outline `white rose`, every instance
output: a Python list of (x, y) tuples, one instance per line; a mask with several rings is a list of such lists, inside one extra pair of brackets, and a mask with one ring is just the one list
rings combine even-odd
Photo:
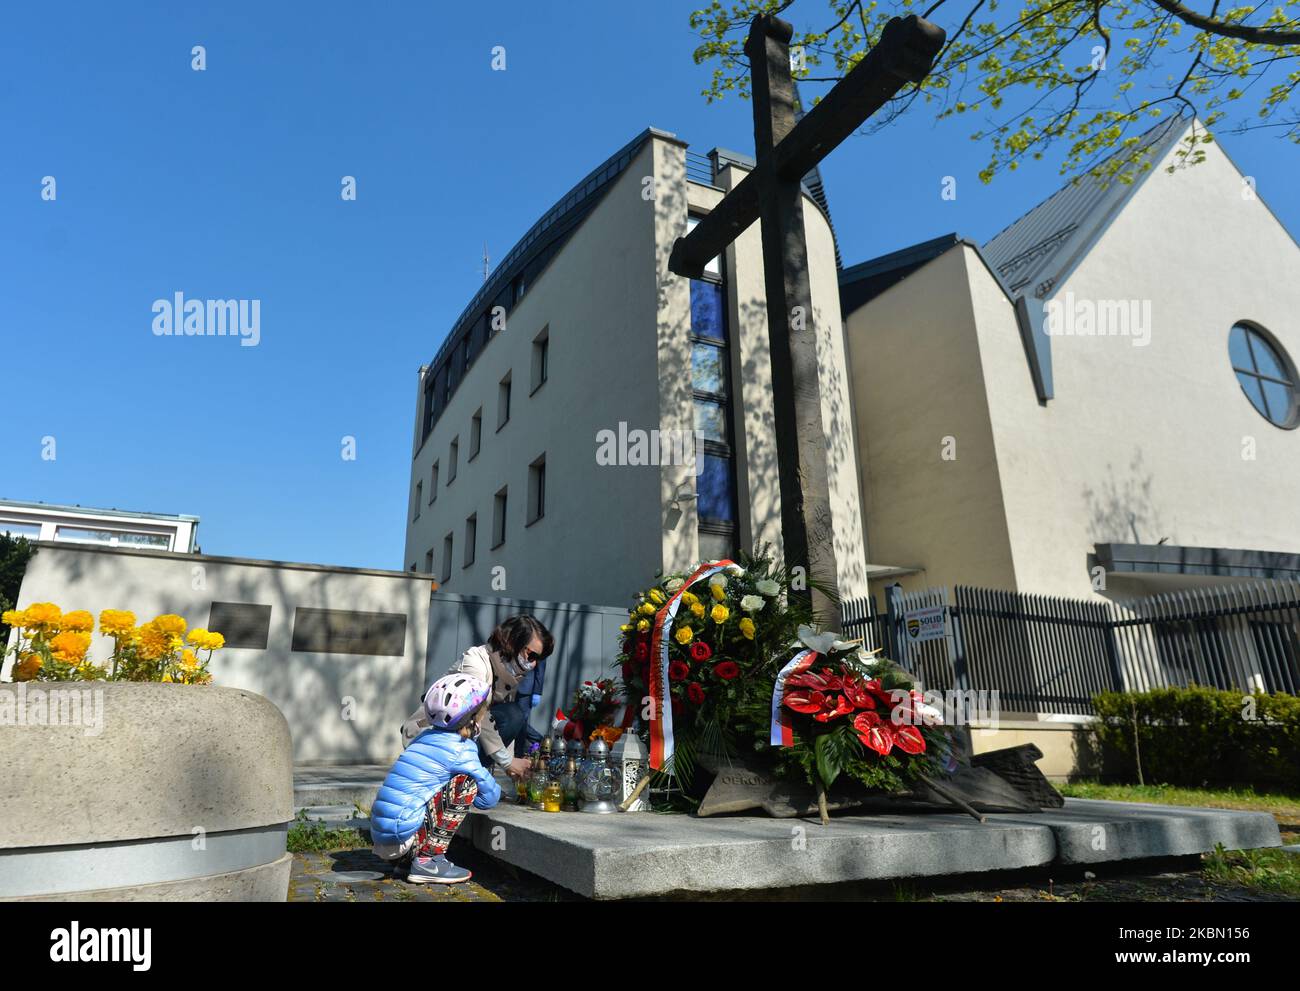
[(756, 582), (756, 587), (759, 592), (766, 596), (774, 596), (778, 594), (780, 590), (780, 585), (776, 581), (768, 579), (763, 579)]
[(671, 593), (674, 593), (681, 589), (684, 584), (684, 579), (680, 578), (672, 578), (665, 582), (664, 586), (667, 591)]
[(765, 605), (765, 601), (761, 596), (753, 595), (747, 595), (742, 597), (740, 605), (743, 611), (752, 613), (761, 610)]

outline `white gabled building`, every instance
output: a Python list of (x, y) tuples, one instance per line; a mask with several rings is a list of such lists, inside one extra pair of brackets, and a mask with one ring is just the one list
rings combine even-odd
[(951, 234), (845, 270), (839, 280), (848, 332), (868, 544), (874, 556), (917, 568), (904, 587), (968, 584), (1054, 595), (1122, 597), (1246, 578), (1300, 578), (1300, 406), (1295, 360), (1300, 356), (1300, 248), (1218, 144), (1203, 145), (1204, 162), (1168, 171), (1191, 124), (1183, 118), (1165, 123), (1144, 135), (1154, 167), (1129, 185), (1088, 180), (1065, 187), (981, 247)]
[[(455, 323), (431, 364), (419, 370), (405, 557), (408, 569), (434, 574), (449, 591), (593, 603), (621, 603), (658, 573), (766, 543), (781, 553), (780, 507), (771, 428), (770, 373), (759, 225), (752, 225), (699, 281), (674, 276), (666, 266), (674, 242), (740, 179), (749, 162), (716, 149), (707, 161), (670, 134), (650, 128), (593, 170), (545, 214), (511, 250)], [(832, 505), (841, 573), (835, 577), (844, 595), (865, 595), (867, 573), (837, 277), (836, 245), (815, 173), (806, 180), (805, 212), (814, 317), (826, 369), (823, 417), (831, 456)], [(637, 464), (655, 431), (672, 447), (702, 439), (701, 472), (689, 464)], [(612, 436), (618, 465), (608, 465)]]

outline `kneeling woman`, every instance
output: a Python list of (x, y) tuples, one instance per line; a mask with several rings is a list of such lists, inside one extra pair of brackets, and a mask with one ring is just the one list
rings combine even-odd
[[(554, 638), (544, 625), (530, 615), (517, 615), (507, 619), (494, 629), (486, 644), (470, 647), (448, 673), (470, 675), (491, 685), (491, 706), (477, 738), (484, 765), (499, 767), (514, 778), (520, 776), (528, 769), (528, 761), (522, 756), (530, 740), (541, 740), (541, 734), (528, 724), (529, 711), (539, 702), (542, 693), (546, 659), (554, 649)], [(430, 724), (423, 707), (410, 716), (402, 728), (403, 742), (406, 746)]]

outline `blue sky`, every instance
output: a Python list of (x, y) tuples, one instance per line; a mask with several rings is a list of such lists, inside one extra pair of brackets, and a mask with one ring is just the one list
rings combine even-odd
[[(675, 132), (703, 154), (716, 145), (749, 152), (753, 144), (750, 105), (733, 98), (710, 105), (701, 95), (710, 70), (691, 61), (696, 39), (686, 19), (698, 2), (534, 4), (510, 0), (488, 4), (54, 3), (10, 6), (0, 44), (0, 322), (7, 360), (0, 497), (198, 515), (204, 552), (361, 566), (401, 568), (416, 376), (481, 281), (483, 245), (495, 260), (578, 178), (649, 124)], [(917, 115), (879, 136), (851, 138), (822, 170), (847, 265), (953, 230), (982, 242), (1060, 185), (1056, 167), (1047, 161), (983, 187), (975, 177), (987, 154), (967, 138), (972, 122)], [(191, 298), (261, 299), (261, 343), (249, 349), (230, 338), (163, 338), (151, 333), (153, 301), (180, 292)], [(1222, 142), (1292, 233), (1300, 231), (1300, 193), (1290, 181), (1300, 152), (1268, 136), (1225, 137)], [(340, 200), (340, 179), (357, 177), (357, 201)], [(207, 71), (190, 70), (192, 46), (206, 46)], [(945, 174), (959, 181), (956, 201), (939, 196)], [(507, 71), (490, 69), (495, 45), (506, 46)], [(57, 180), (57, 201), (41, 201), (41, 179)], [(356, 437), (356, 461), (339, 456), (344, 436)], [(42, 460), (42, 437), (56, 440), (56, 460)]]

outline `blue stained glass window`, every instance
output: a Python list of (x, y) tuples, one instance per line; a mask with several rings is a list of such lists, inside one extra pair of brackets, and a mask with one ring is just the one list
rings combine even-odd
[(723, 290), (721, 284), (700, 280), (692, 280), (690, 284), (691, 319), (691, 330), (694, 335), (723, 341), (727, 340)]
[(732, 458), (706, 454), (702, 459), (702, 469), (697, 480), (698, 504), (698, 514), (701, 519), (728, 521), (734, 522), (736, 518), (736, 499)]
[(692, 351), (692, 386), (697, 391), (723, 396), (727, 395), (726, 367), (724, 363), (726, 353), (725, 349), (702, 343), (694, 343)]

